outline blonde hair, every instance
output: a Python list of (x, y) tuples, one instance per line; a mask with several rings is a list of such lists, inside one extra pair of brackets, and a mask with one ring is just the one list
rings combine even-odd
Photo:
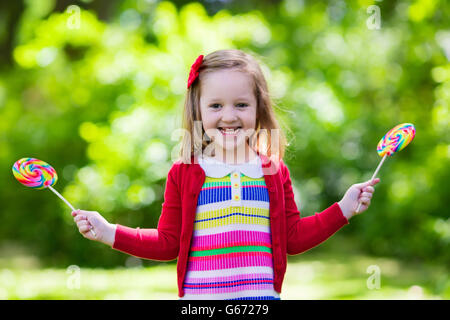
[(252, 77), (254, 84), (254, 93), (257, 101), (256, 122), (255, 132), (252, 139), (250, 145), (256, 152), (261, 153), (269, 157), (275, 156), (272, 147), (272, 135), (274, 128), (278, 134), (277, 145), (278, 159), (282, 159), (287, 145), (286, 138), (277, 121), (273, 108), (273, 103), (268, 91), (267, 83), (259, 64), (253, 56), (240, 50), (232, 49), (215, 51), (205, 56), (199, 70), (199, 76), (187, 90), (184, 106), (182, 122), (182, 127), (185, 133), (181, 145), (179, 156), (183, 163), (191, 163), (191, 158), (196, 152), (203, 151), (211, 142), (204, 140), (205, 132), (202, 125), (200, 134), (199, 128), (194, 128), (195, 122), (202, 121), (200, 110), (201, 82), (202, 76), (208, 73), (223, 69), (228, 69), (232, 68), (248, 74)]

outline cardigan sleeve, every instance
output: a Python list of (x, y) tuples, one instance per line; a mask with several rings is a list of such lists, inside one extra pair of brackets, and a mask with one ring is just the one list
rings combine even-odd
[(137, 257), (154, 260), (166, 261), (176, 259), (178, 255), (181, 229), (181, 203), (180, 194), (177, 186), (176, 171), (177, 166), (175, 163), (169, 171), (166, 183), (164, 195), (164, 201), (162, 205), (162, 211), (159, 219), (157, 228), (148, 229), (132, 228), (117, 224), (114, 244), (112, 248)]
[(287, 254), (294, 255), (304, 252), (318, 245), (330, 237), (342, 227), (349, 223), (347, 219), (343, 214), (337, 202), (332, 205), (320, 213), (315, 213), (313, 216), (301, 217), (294, 199), (294, 194), (292, 189), (292, 185), (288, 168), (283, 164), (281, 167), (283, 179), (283, 185), (285, 202), (286, 218), (287, 240)]

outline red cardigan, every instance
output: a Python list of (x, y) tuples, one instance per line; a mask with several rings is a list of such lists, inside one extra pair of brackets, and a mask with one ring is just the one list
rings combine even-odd
[[(205, 179), (205, 173), (193, 156), (190, 164), (186, 164), (179, 160), (172, 165), (167, 177), (161, 215), (156, 229), (135, 229), (117, 224), (115, 239), (112, 248), (140, 258), (164, 261), (172, 260), (178, 257), (177, 266), (178, 293), (181, 298), (184, 294), (183, 285), (192, 235), (198, 196)], [(282, 282), (286, 271), (287, 259), (287, 254), (291, 255), (298, 254), (313, 248), (327, 239), (342, 227), (349, 223), (336, 202), (324, 211), (311, 216), (301, 217), (295, 202), (288, 169), (282, 160), (278, 162), (260, 154), (265, 181), (269, 193), (270, 207), (270, 222), (274, 271), (274, 288), (277, 292), (281, 292)]]

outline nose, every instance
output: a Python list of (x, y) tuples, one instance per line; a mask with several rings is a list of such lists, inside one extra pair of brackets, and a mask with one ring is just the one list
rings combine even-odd
[(236, 112), (233, 107), (234, 106), (226, 106), (223, 108), (222, 117), (222, 122), (227, 123), (232, 123), (236, 121), (237, 119)]

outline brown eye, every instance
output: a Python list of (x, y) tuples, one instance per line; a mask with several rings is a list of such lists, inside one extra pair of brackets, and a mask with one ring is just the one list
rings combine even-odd
[(249, 105), (245, 103), (241, 103), (236, 106), (242, 107), (245, 107)]

